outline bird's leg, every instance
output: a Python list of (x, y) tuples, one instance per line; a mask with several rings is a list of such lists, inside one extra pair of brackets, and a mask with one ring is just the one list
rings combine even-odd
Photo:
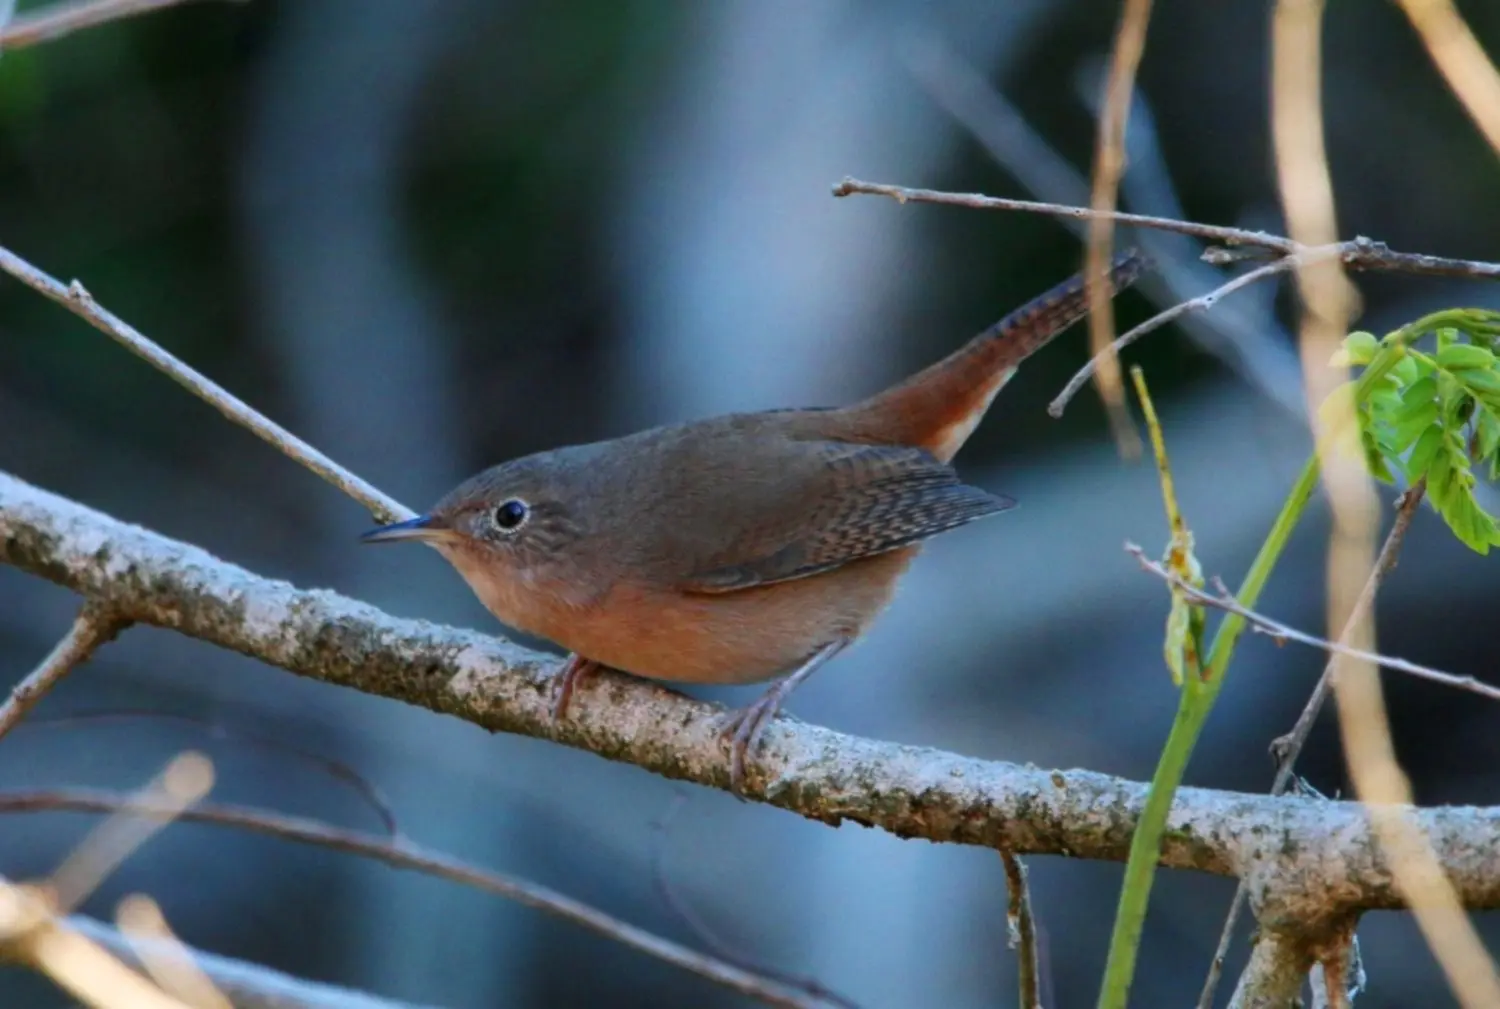
[(578, 683), (598, 668), (598, 664), (573, 652), (568, 658), (563, 666), (554, 676), (552, 682), (553, 703), (552, 708), (552, 718), (555, 723), (564, 719), (573, 693)]
[(732, 739), (730, 768), (731, 790), (738, 795), (743, 791), (746, 758), (757, 747), (764, 730), (773, 719), (788, 696), (815, 671), (831, 659), (849, 644), (849, 639), (839, 638), (821, 648), (795, 670), (777, 681), (756, 701), (744, 708), (731, 713), (720, 734)]

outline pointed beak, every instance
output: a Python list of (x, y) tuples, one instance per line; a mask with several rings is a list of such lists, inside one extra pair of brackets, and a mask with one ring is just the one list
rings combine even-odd
[(431, 515), (422, 515), (414, 518), (373, 529), (361, 535), (359, 540), (364, 544), (397, 542), (402, 541), (420, 541), (431, 542), (446, 538), (450, 531), (441, 520)]

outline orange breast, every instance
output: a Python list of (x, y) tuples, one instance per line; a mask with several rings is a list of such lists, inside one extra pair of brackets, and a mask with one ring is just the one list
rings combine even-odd
[(823, 646), (840, 637), (858, 637), (890, 602), (897, 582), (921, 547), (912, 546), (855, 562), (820, 575), (742, 591), (712, 595), (689, 595), (630, 584), (619, 584), (594, 605), (536, 632), (587, 658), (644, 677), (671, 681), (713, 683), (755, 683), (789, 672)]

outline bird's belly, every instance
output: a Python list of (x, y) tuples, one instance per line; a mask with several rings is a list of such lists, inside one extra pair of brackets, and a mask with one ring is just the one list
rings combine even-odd
[(619, 585), (587, 612), (574, 614), (568, 623), (547, 636), (559, 644), (597, 662), (644, 677), (670, 681), (737, 684), (764, 681), (793, 670), (819, 649), (837, 639), (858, 637), (890, 602), (897, 582), (920, 547), (912, 546), (848, 564), (820, 575), (736, 592), (691, 595), (639, 586)]

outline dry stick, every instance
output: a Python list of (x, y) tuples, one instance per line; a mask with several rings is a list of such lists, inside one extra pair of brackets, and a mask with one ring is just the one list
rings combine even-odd
[(1089, 307), (1088, 327), (1094, 360), (1098, 362), (1098, 387), (1118, 447), (1123, 457), (1135, 460), (1141, 453), (1141, 441), (1125, 407), (1123, 385), (1117, 353), (1113, 350), (1114, 330), (1112, 292), (1102, 280), (1112, 257), (1113, 223), (1100, 215), (1116, 210), (1120, 180), (1125, 168), (1124, 140), (1136, 74), (1143, 53), (1151, 11), (1151, 0), (1125, 0), (1115, 39), (1096, 140), (1095, 166), (1090, 203), (1095, 215), (1089, 222), (1084, 274)]
[(210, 739), (239, 743), (290, 758), (315, 768), (349, 787), (372, 809), (389, 837), (394, 840), (402, 836), (400, 823), (390, 802), (375, 784), (349, 764), (308, 748), (299, 747), (281, 738), (234, 727), (207, 718), (179, 713), (129, 709), (122, 709), (30, 719), (24, 723), (25, 730), (68, 728), (77, 725), (97, 725), (102, 723), (141, 720), (178, 723), (203, 730)]
[[(1157, 576), (1179, 591), (1193, 604), (1216, 609), (1242, 617), (1254, 632), (1266, 635), (1281, 643), (1290, 640), (1339, 655), (1378, 665), (1446, 686), (1471, 692), (1492, 700), (1500, 700), (1500, 688), (1480, 681), (1472, 676), (1460, 676), (1398, 658), (1349, 646), (1312, 635), (1275, 620), (1244, 606), (1218, 576), (1212, 580), (1217, 594), (1211, 594), (1188, 583), (1161, 564), (1149, 559), (1141, 547), (1128, 542), (1125, 549), (1137, 559), (1143, 569)], [(1309, 706), (1322, 701), (1316, 688)], [(1322, 679), (1318, 686), (1326, 688)]]
[(672, 824), (688, 798), (679, 790), (663, 816), (652, 825), (655, 836), (650, 856), (653, 883), (659, 897), (700, 942), (722, 960), (789, 987), (799, 989), (844, 1009), (859, 1009), (856, 1003), (826, 987), (816, 979), (779, 971), (756, 962), (735, 950), (713, 930), (693, 908), (676, 891), (666, 866), (666, 848)]
[(898, 203), (915, 202), (1037, 214), (1088, 221), (1099, 218), (1123, 225), (1133, 225), (1192, 236), (1212, 242), (1233, 246), (1251, 246), (1286, 255), (1301, 251), (1291, 239), (1265, 232), (1115, 211), (1096, 212), (1088, 208), (1036, 201), (1018, 200), (978, 194), (964, 194), (876, 183), (846, 177), (831, 189), (835, 197), (854, 195), (878, 195), (895, 199)]
[(368, 508), (377, 521), (388, 522), (412, 518), (415, 513), (345, 468), (171, 355), (130, 325), (99, 305), (77, 280), (66, 286), (10, 251), (0, 247), (0, 268), (55, 302), (69, 309), (192, 392), (232, 421), (243, 426)]
[(802, 1009), (823, 1004), (820, 1000), (742, 968), (672, 942), (538, 884), (482, 869), (404, 841), (395, 842), (362, 832), (346, 830), (311, 820), (235, 805), (204, 803), (185, 809), (100, 790), (62, 789), (0, 792), (0, 814), (63, 811), (133, 814), (137, 816), (222, 825), (381, 861), (390, 866), (417, 871), (492, 893), (562, 919), (770, 1005)]
[(1008, 911), (1007, 918), (1009, 946), (1017, 951), (1018, 963), (1018, 981), (1021, 1009), (1041, 1009), (1040, 994), (1040, 974), (1035, 926), (1027, 878), (1027, 870), (1018, 857), (1003, 849), (1000, 853), (1007, 880)]
[[(182, 950), (219, 990), (229, 997), (236, 1009), (437, 1009), (387, 999), (356, 990), (291, 976), (258, 964), (229, 958), (184, 946)], [(118, 930), (101, 921), (78, 914), (63, 919), (63, 925), (130, 963), (138, 963), (145, 944), (131, 941)]]
[(70, 629), (42, 662), (13, 689), (9, 697), (0, 707), (0, 738), (12, 730), (59, 681), (78, 665), (87, 660), (94, 651), (109, 641), (125, 626), (124, 622), (113, 617), (104, 609), (92, 603), (86, 603)]
[(1399, 0), (1437, 67), (1494, 149), (1500, 154), (1500, 76), (1451, 0)]
[(1165, 310), (1129, 330), (1113, 341), (1103, 353), (1097, 353), (1077, 372), (1048, 406), (1048, 413), (1055, 418), (1061, 417), (1067, 405), (1102, 363), (1113, 358), (1121, 350), (1147, 334), (1192, 311), (1209, 309), (1223, 297), (1256, 282), (1292, 268), (1298, 260), (1298, 256), (1286, 256), (1235, 278), (1213, 290)]
[[(1334, 654), (1333, 687), (1346, 764), (1377, 841), (1390, 866), (1394, 881), (1459, 1002), (1467, 1007), (1500, 1005), (1500, 976), (1423, 831), (1394, 806), (1411, 800), (1411, 789), (1395, 753), (1378, 668), (1362, 664), (1341, 672), (1346, 657)], [(1318, 454), (1333, 521), (1328, 557), (1328, 626), (1341, 626), (1354, 610), (1365, 570), (1374, 567), (1378, 504), (1358, 444), (1352, 399), (1338, 404), (1337, 416), (1325, 417), (1318, 412), (1339, 381), (1325, 364), (1345, 335), (1355, 296), (1339, 262), (1299, 268), (1297, 278), (1303, 303), (1301, 347), (1310, 414), (1316, 427), (1338, 424), (1339, 436), (1325, 445), (1321, 436)], [(1307, 246), (1337, 241), (1336, 211), (1322, 116), (1322, 40), (1325, 0), (1277, 0), (1272, 17), (1272, 84), (1271, 121), (1279, 188), (1290, 235)], [(1351, 625), (1350, 644), (1374, 646), (1374, 617), (1368, 613)]]
[[(1060, 417), (1068, 404), (1106, 359), (1149, 333), (1190, 312), (1209, 309), (1227, 295), (1276, 274), (1336, 258), (1350, 269), (1500, 281), (1500, 263), (1399, 252), (1380, 242), (1361, 236), (1346, 241), (1310, 246), (1266, 232), (1111, 211), (1099, 211), (1068, 205), (911, 188), (846, 178), (832, 188), (837, 197), (861, 194), (887, 196), (900, 203), (915, 202), (1041, 214), (1055, 217), (1133, 225), (1205, 239), (1237, 249), (1248, 247), (1273, 253), (1279, 257), (1229, 281), (1214, 290), (1164, 310), (1122, 335), (1080, 369), (1047, 407), (1052, 417)], [(1237, 262), (1245, 258), (1219, 247), (1205, 250), (1204, 259), (1215, 263)]]
[(43, 892), (34, 887), (18, 885), (0, 877), (0, 956), (28, 965), (45, 974), (76, 999), (97, 1009), (195, 1009), (167, 994), (91, 940), (68, 927), (56, 915)]
[[(1426, 482), (1424, 477), (1399, 496), (1393, 523), (1362, 590), (1353, 607), (1337, 641), (1341, 645), (1351, 636), (1357, 624), (1372, 608), (1380, 586), (1396, 564), (1405, 538), (1425, 493)], [(1294, 767), (1327, 698), (1338, 665), (1332, 655), (1291, 731), (1273, 742), (1272, 749), (1278, 760), (1278, 766), (1271, 789), (1271, 795), (1283, 794), (1293, 780)], [(1242, 883), (1237, 887), (1198, 1005), (1198, 1009), (1211, 1009), (1232, 936), (1248, 895), (1247, 887)]]
[(0, 33), (0, 52), (15, 50), (59, 38), (79, 30), (92, 27), (112, 21), (182, 4), (187, 0), (83, 0), (79, 2), (59, 3), (16, 17)]

